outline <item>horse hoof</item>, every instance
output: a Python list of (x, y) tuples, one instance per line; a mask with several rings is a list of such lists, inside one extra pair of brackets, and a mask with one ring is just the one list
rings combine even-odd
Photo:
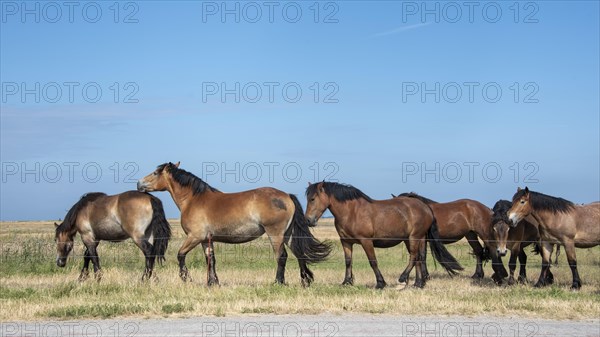
[(353, 286), (353, 280), (349, 279), (346, 279), (348, 280), (344, 280), (342, 283), (342, 286)]
[(424, 288), (425, 284), (425, 282), (421, 281), (420, 282), (416, 282), (414, 283), (414, 287), (420, 289)]
[(426, 281), (427, 281), (431, 280), (431, 276), (428, 274), (424, 274), (423, 276), (423, 280)]
[(480, 273), (476, 273), (474, 274), (473, 274), (471, 278), (473, 279), (480, 280), (478, 279), (483, 279), (484, 275)]
[(578, 282), (573, 282), (573, 283), (570, 289), (573, 291), (579, 291), (581, 288), (581, 284)]
[(514, 278), (512, 277), (510, 277), (507, 283), (510, 287), (511, 286), (515, 284), (516, 283)]
[(378, 289), (382, 289), (386, 287), (384, 286), (388, 285), (384, 282), (379, 282), (377, 283), (375, 288)]
[(85, 273), (80, 274), (80, 275), (78, 279), (79, 282), (83, 282), (87, 280), (89, 277), (89, 273)]
[(524, 277), (520, 276), (517, 281), (518, 284), (527, 284), (528, 282), (526, 278), (527, 277)]

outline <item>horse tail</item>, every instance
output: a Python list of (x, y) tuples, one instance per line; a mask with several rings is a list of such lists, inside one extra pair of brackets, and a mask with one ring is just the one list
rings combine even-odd
[(427, 239), (430, 243), (430, 247), (431, 251), (435, 258), (444, 268), (450, 275), (456, 275), (458, 270), (462, 270), (464, 269), (454, 257), (450, 253), (445, 247), (439, 236), (439, 231), (435, 217), (434, 216), (431, 226), (428, 231), (427, 235)]
[(294, 214), (290, 228), (291, 237), (290, 248), (297, 259), (304, 263), (312, 264), (324, 261), (329, 255), (332, 248), (330, 243), (320, 241), (314, 237), (309, 228), (309, 224), (304, 215), (303, 209), (299, 201), (295, 195), (289, 194), (295, 206)]
[(149, 229), (152, 233), (154, 239), (152, 251), (152, 255), (156, 257), (161, 264), (165, 259), (165, 255), (171, 235), (171, 230), (170, 225), (166, 219), (162, 203), (160, 199), (152, 195), (149, 195), (153, 213), (151, 223), (150, 221)]

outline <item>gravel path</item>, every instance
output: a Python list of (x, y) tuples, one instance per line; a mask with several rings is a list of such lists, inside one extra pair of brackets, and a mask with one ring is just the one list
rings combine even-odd
[(271, 337), (277, 336), (296, 337), (338, 337), (355, 336), (366, 337), (417, 336), (421, 337), (454, 336), (524, 336), (600, 336), (600, 319), (579, 321), (560, 321), (539, 319), (479, 317), (425, 317), (357, 314), (339, 315), (320, 314), (322, 315), (272, 315), (217, 317), (198, 317), (182, 319), (124, 319), (42, 322), (1, 322), (0, 336), (194, 336), (219, 337), (242, 336)]

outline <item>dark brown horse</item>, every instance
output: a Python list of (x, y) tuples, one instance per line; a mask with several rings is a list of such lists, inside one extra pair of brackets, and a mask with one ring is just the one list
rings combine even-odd
[(416, 199), (408, 198), (400, 198), (385, 200), (374, 200), (355, 187), (348, 185), (330, 182), (319, 182), (308, 186), (306, 193), (308, 203), (306, 211), (306, 217), (310, 223), (315, 224), (327, 208), (335, 216), (335, 227), (339, 235), (344, 252), (346, 269), (343, 285), (353, 285), (352, 262), (353, 244), (359, 244), (363, 247), (376, 278), (376, 288), (384, 288), (386, 283), (378, 267), (374, 248), (389, 248), (404, 242), (410, 254), (410, 260), (406, 269), (409, 270), (416, 266), (416, 272), (415, 287), (423, 287), (426, 281), (422, 274), (422, 267), (425, 263), (421, 254), (426, 241), (430, 241), (432, 251), (435, 257), (450, 274), (455, 274), (457, 270), (462, 270), (461, 266), (444, 247), (437, 234), (437, 226), (432, 211), (427, 205)]
[(142, 279), (151, 278), (156, 257), (162, 263), (171, 233), (170, 226), (165, 217), (161, 201), (152, 195), (135, 191), (130, 191), (110, 196), (103, 193), (89, 193), (83, 196), (68, 212), (64, 220), (60, 225), (56, 224), (55, 237), (58, 255), (56, 261), (59, 267), (65, 267), (67, 257), (73, 247), (73, 239), (78, 231), (86, 248), (84, 255), (84, 264), (79, 279), (83, 282), (88, 276), (89, 261), (93, 264), (96, 279), (101, 279), (101, 270), (97, 251), (97, 247), (102, 240), (111, 241), (121, 241), (131, 238), (144, 254), (146, 259), (146, 268)]
[(516, 267), (516, 261), (518, 256), (520, 267), (519, 276), (517, 282), (522, 283), (527, 283), (526, 270), (527, 257), (524, 248), (532, 244), (539, 245), (539, 233), (536, 225), (524, 219), (519, 222), (516, 227), (511, 227), (507, 214), (512, 204), (509, 200), (500, 200), (493, 206), (493, 212), (492, 225), (494, 238), (496, 242), (498, 257), (504, 257), (510, 248), (511, 253), (509, 261), (509, 274), (508, 284), (511, 285), (515, 283), (514, 274)]
[[(480, 279), (484, 277), (482, 262), (487, 259), (487, 255), (491, 255), (492, 261), (492, 267), (495, 273), (492, 277), (497, 283), (504, 277), (509, 275), (496, 254), (496, 248), (492, 233), (491, 222), (493, 212), (487, 207), (478, 201), (467, 199), (462, 199), (450, 202), (443, 203), (439, 203), (412, 192), (400, 194), (399, 197), (406, 197), (415, 198), (425, 203), (431, 207), (437, 222), (439, 230), (439, 236), (444, 244), (450, 244), (466, 238), (477, 260), (476, 269), (472, 277), (475, 279)], [(481, 238), (486, 248), (481, 245), (478, 238)]]
[(577, 268), (575, 248), (590, 248), (600, 244), (600, 202), (583, 205), (577, 205), (567, 200), (532, 191), (527, 188), (518, 190), (513, 197), (512, 206), (508, 212), (508, 216), (511, 221), (512, 226), (516, 226), (520, 221), (530, 215), (534, 218), (538, 225), (541, 240), (542, 256), (542, 270), (536, 286), (543, 286), (548, 284), (550, 268), (550, 258), (552, 251), (552, 245), (560, 243), (564, 246), (568, 262), (572, 272), (573, 279), (571, 289), (580, 289), (581, 283)]
[(285, 268), (287, 257), (285, 246), (291, 238), (290, 248), (299, 261), (302, 284), (308, 286), (313, 280), (313, 275), (307, 265), (325, 260), (332, 249), (329, 244), (318, 241), (312, 234), (304, 217), (302, 208), (296, 196), (271, 188), (262, 188), (236, 193), (222, 193), (191, 173), (179, 168), (179, 164), (167, 163), (160, 165), (155, 171), (138, 181), (138, 191), (168, 191), (181, 212), (181, 225), (187, 236), (178, 253), (180, 276), (184, 281), (191, 279), (185, 263), (186, 254), (200, 243), (203, 247), (207, 264), (208, 286), (219, 283), (215, 267), (216, 262), (214, 254), (213, 242), (218, 242), (238, 244), (254, 240), (266, 233), (270, 239), (278, 265), (275, 282), (285, 284)]

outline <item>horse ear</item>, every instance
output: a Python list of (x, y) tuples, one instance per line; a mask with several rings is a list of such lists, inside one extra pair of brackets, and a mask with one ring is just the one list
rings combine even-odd
[(180, 165), (180, 161), (179, 161), (175, 164), (174, 165), (177, 169)]
[(529, 193), (529, 190), (527, 186), (525, 188), (525, 192), (528, 196)]
[(396, 198), (396, 194), (395, 196), (393, 193), (391, 194), (392, 198)]
[(312, 183), (308, 182), (308, 186), (312, 185), (310, 184)]
[(517, 187), (517, 192), (520, 192), (521, 190), (521, 188), (519, 187)]
[(60, 226), (55, 222), (54, 221), (54, 226), (56, 227)]

